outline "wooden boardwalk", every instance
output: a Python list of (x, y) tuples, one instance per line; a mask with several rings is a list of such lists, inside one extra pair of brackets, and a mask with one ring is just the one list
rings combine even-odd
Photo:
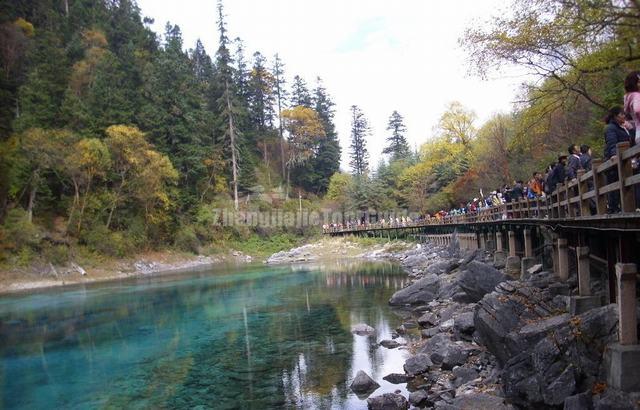
[[(632, 167), (632, 159), (640, 155), (640, 144), (630, 148), (628, 142), (617, 144), (617, 155), (604, 162), (595, 158), (592, 162), (592, 170), (585, 172), (581, 169), (575, 179), (558, 185), (554, 192), (548, 196), (534, 199), (525, 198), (519, 201), (483, 208), (475, 212), (462, 215), (450, 215), (442, 217), (431, 217), (423, 221), (395, 225), (389, 224), (371, 223), (354, 227), (338, 228), (326, 228), (323, 233), (330, 235), (360, 235), (368, 232), (374, 234), (387, 230), (398, 230), (431, 232), (440, 228), (452, 228), (477, 230), (490, 225), (542, 225), (554, 227), (561, 226), (571, 229), (582, 229), (622, 231), (640, 231), (640, 212), (636, 212), (640, 207), (636, 202), (635, 189), (640, 189), (640, 173), (634, 174)], [(621, 212), (607, 215), (607, 198), (618, 193)], [(618, 178), (614, 183), (606, 181)], [(594, 208), (595, 214), (591, 215)]]

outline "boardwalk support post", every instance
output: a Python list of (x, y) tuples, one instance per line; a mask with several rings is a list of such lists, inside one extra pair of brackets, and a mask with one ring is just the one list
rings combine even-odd
[(569, 300), (569, 311), (571, 315), (578, 315), (587, 311), (601, 306), (601, 298), (598, 296), (591, 296), (590, 283), (590, 273), (589, 248), (584, 246), (576, 246), (579, 292), (579, 296), (572, 296)]
[(557, 263), (558, 271), (557, 273), (561, 281), (565, 281), (569, 278), (568, 253), (568, 242), (566, 238), (559, 237), (557, 241)]
[(509, 231), (508, 232), (508, 236), (509, 256), (516, 256), (516, 241), (515, 232), (511, 230)]
[(605, 368), (607, 372), (607, 383), (614, 388), (628, 392), (640, 391), (640, 346), (637, 342), (636, 293), (636, 280), (637, 268), (636, 264), (618, 263), (615, 268), (618, 280), (619, 339), (620, 342), (608, 345), (605, 351)]
[(524, 242), (524, 256), (527, 257), (533, 257), (533, 250), (532, 237), (531, 230), (529, 229), (525, 229), (523, 230)]
[(496, 251), (503, 251), (503, 236), (502, 232), (498, 231), (497, 233), (496, 231)]

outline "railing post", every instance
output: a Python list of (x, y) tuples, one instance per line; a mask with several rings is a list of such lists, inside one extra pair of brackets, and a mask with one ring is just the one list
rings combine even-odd
[(527, 257), (533, 257), (533, 248), (531, 230), (529, 229), (524, 229), (523, 231), (524, 243), (524, 256)]
[(604, 175), (597, 172), (597, 168), (603, 163), (600, 159), (593, 159), (592, 161), (593, 183), (595, 196), (594, 197), (596, 204), (597, 215), (602, 215), (606, 213), (606, 198), (598, 192), (601, 189), (599, 188), (607, 184), (603, 181)]
[(633, 175), (633, 171), (631, 165), (631, 159), (623, 160), (622, 155), (630, 146), (629, 142), (624, 142), (617, 144), (617, 169), (620, 185), (620, 196), (621, 200), (620, 204), (622, 212), (635, 212), (635, 197), (634, 186), (625, 187), (625, 180)]
[(617, 299), (619, 314), (619, 345), (634, 345), (638, 343), (637, 336), (636, 299), (636, 282), (637, 268), (635, 264), (627, 263), (616, 263), (616, 273), (618, 286)]
[(563, 200), (563, 192), (566, 192), (565, 187), (565, 183), (562, 183), (558, 184), (557, 191), (557, 212), (558, 218), (562, 218), (566, 217), (564, 207), (560, 204)]
[(585, 175), (585, 170), (582, 169), (577, 171), (578, 187), (579, 202), (580, 216), (587, 216), (591, 214), (589, 203), (588, 199), (584, 199), (584, 195), (588, 192), (588, 186), (587, 181), (582, 181), (581, 178)]
[(515, 232), (511, 230), (508, 231), (509, 251), (509, 256), (516, 256), (516, 241)]
[(571, 197), (571, 191), (574, 189), (569, 187), (570, 183), (568, 180), (565, 186), (565, 197), (567, 204), (567, 213), (569, 217), (575, 217), (575, 211), (570, 201)]
[(558, 275), (561, 281), (565, 281), (569, 278), (568, 253), (568, 242), (566, 238), (558, 237)]

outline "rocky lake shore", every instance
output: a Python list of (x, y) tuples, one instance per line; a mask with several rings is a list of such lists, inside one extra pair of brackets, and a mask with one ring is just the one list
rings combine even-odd
[[(567, 311), (568, 296), (576, 293), (575, 273), (568, 282), (560, 283), (554, 274), (537, 264), (521, 278), (506, 274), (501, 263), (496, 267), (490, 254), (482, 250), (461, 252), (455, 239), (449, 247), (426, 244), (389, 243), (352, 256), (370, 259), (389, 259), (399, 262), (413, 282), (396, 293), (388, 300), (399, 317), (400, 324), (393, 335), (394, 340), (408, 332), (419, 332), (420, 336), (408, 347), (413, 354), (404, 364), (404, 374), (389, 374), (384, 379), (393, 383), (407, 383), (408, 398), (398, 392), (376, 395), (377, 383), (361, 371), (351, 383), (352, 390), (367, 400), (368, 409), (385, 409), (432, 408), (445, 410), (464, 409), (640, 409), (640, 396), (621, 392), (608, 387), (605, 381), (603, 353), (608, 343), (617, 340), (617, 313), (615, 305), (602, 306), (573, 317)], [(281, 263), (315, 260), (319, 257), (315, 250), (320, 246), (313, 244), (273, 255), (266, 263)], [(382, 348), (398, 348), (399, 344), (393, 340), (371, 341), (380, 344)], [(362, 323), (357, 330), (361, 336), (368, 325)]]

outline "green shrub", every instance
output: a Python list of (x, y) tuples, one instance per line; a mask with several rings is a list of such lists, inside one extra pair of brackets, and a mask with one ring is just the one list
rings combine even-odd
[(23, 247), (37, 248), (40, 243), (42, 235), (40, 229), (35, 225), (28, 221), (27, 212), (19, 208), (9, 210), (3, 228), (6, 239), (6, 247), (20, 253)]
[(100, 254), (117, 257), (124, 257), (132, 251), (132, 242), (121, 232), (111, 232), (103, 225), (97, 225), (84, 232), (82, 238), (89, 249)]
[(200, 247), (200, 242), (192, 226), (181, 226), (176, 233), (174, 239), (174, 246), (181, 250), (198, 254)]
[(50, 262), (55, 265), (65, 265), (69, 262), (70, 258), (70, 251), (68, 246), (64, 245), (52, 245), (48, 244), (43, 247), (43, 251), (42, 253), (46, 261)]

